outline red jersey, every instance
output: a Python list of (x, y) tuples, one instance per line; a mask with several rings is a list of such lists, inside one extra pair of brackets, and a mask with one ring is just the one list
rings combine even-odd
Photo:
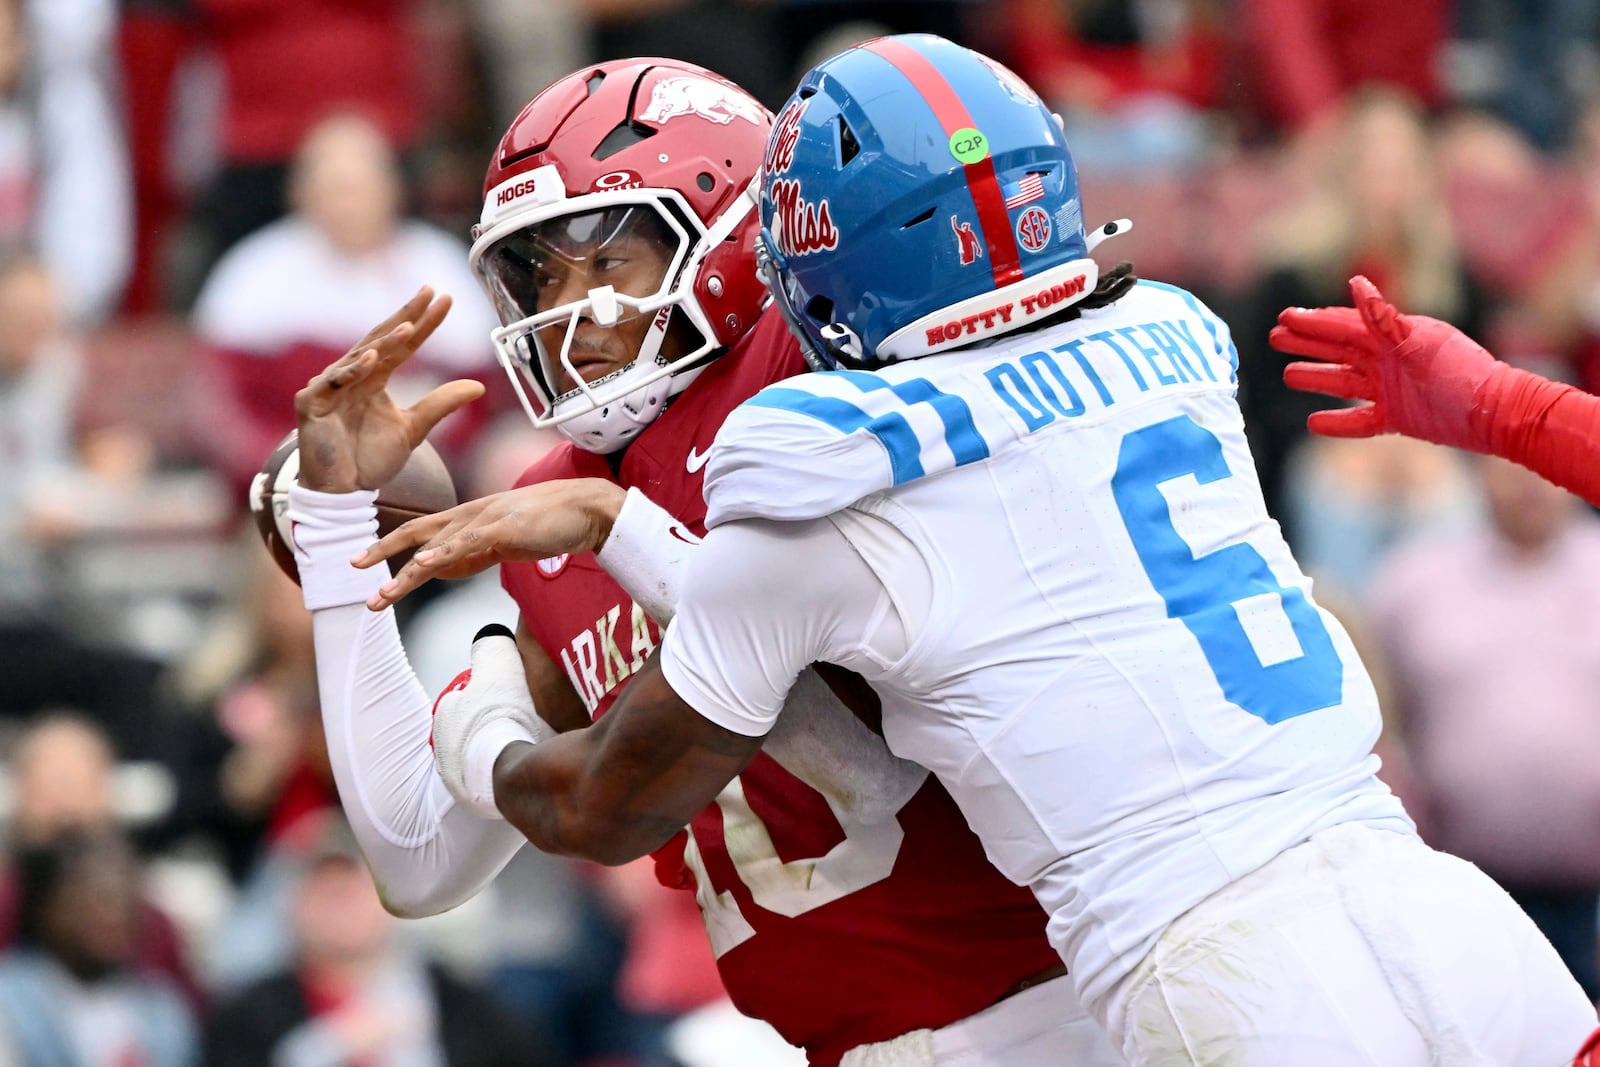
[[(1010, 883), (992, 867), (949, 796), (931, 775), (897, 813), (898, 829), (879, 826), (852, 839), (827, 799), (762, 752), (692, 824), (684, 850), (725, 987), (740, 1011), (771, 1023), (786, 1040), (807, 1050), (811, 1064), (834, 1065), (849, 1048), (960, 1020), (991, 1005), (1021, 980), (1061, 962), (1045, 937), (1045, 916), (1028, 889)], [(519, 485), (571, 477), (603, 477), (637, 489), (703, 536), (702, 461), (727, 413), (759, 389), (805, 369), (780, 315), (769, 309), (746, 337), (712, 365), (627, 447), (615, 476), (606, 458), (563, 444), (524, 473)], [(607, 710), (627, 680), (660, 641), (660, 630), (588, 554), (502, 565), (503, 583), (520, 607), (523, 623), (567, 675), (596, 718)]]

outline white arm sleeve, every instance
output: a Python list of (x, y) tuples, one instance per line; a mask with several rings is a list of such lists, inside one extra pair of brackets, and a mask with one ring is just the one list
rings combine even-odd
[[(772, 728), (799, 672), (814, 661), (826, 661), (857, 670), (883, 662), (882, 650), (874, 649), (868, 635), (879, 635), (894, 608), (882, 584), (833, 523), (824, 518), (796, 523), (747, 518), (711, 529), (688, 568), (677, 615), (662, 638), (662, 670), (672, 688), (703, 716), (731, 731), (748, 736), (766, 735)], [(891, 631), (901, 632), (896, 616)]]
[(307, 607), (312, 609), (322, 715), (332, 767), (342, 803), (388, 909), (411, 918), (446, 911), (471, 897), (493, 879), (526, 840), (511, 824), (489, 820), (456, 805), (436, 772), (430, 745), (432, 700), (413, 676), (391, 610), (373, 614), (363, 603), (388, 577), (384, 566), (361, 571), (348, 565), (349, 557), (376, 540), (375, 493), (325, 494), (294, 486), (289, 496), (296, 554)]
[(606, 541), (596, 554), (596, 560), (637, 604), (659, 625), (665, 626), (672, 619), (685, 573), (691, 560), (702, 542), (667, 511), (656, 504), (636, 488), (630, 488)]

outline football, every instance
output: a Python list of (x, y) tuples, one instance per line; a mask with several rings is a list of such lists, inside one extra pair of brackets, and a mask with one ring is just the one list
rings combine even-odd
[[(425, 441), (414, 450), (403, 469), (379, 489), (377, 501), (378, 532), (381, 537), (411, 519), (451, 508), (459, 503), (450, 473), (434, 447)], [(272, 451), (252, 481), (249, 503), (259, 534), (281, 569), (298, 583), (298, 572), (291, 545), (290, 524), (287, 516), (289, 489), (297, 481), (299, 466), (297, 431), (291, 431)], [(391, 573), (397, 573), (411, 555), (407, 553), (389, 560)]]

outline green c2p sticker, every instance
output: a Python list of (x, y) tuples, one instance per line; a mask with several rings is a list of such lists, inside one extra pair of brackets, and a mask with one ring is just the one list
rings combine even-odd
[(956, 131), (950, 136), (949, 147), (952, 156), (961, 163), (970, 165), (979, 162), (989, 155), (989, 145), (987, 139), (977, 129), (966, 127)]

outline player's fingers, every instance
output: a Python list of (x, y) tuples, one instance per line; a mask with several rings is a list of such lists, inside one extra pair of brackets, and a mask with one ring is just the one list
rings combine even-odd
[(337, 408), (342, 399), (350, 395), (353, 388), (368, 376), (378, 357), (370, 350), (349, 353), (312, 378), (295, 396), (296, 415), (314, 417), (328, 414)]
[(448, 294), (441, 294), (432, 299), (415, 322), (415, 330), (410, 341), (410, 346), (413, 351), (427, 340), (444, 320), (453, 304), (452, 297)]
[(436, 568), (434, 577), (452, 580), (458, 580), (473, 576), (500, 562), (500, 558), (494, 551), (484, 551), (464, 557), (448, 565), (441, 565)]
[(409, 550), (424, 545), (449, 528), (453, 521), (452, 510), (418, 517), (402, 524), (351, 558), (352, 565), (363, 569), (388, 560)]
[(1382, 421), (1376, 405), (1367, 405), (1362, 407), (1315, 412), (1308, 417), (1307, 426), (1310, 431), (1321, 436), (1344, 438), (1370, 437), (1382, 432)]
[(1288, 308), (1280, 312), (1274, 331), (1282, 330), (1286, 333), (1344, 345), (1360, 344), (1368, 340), (1367, 328), (1357, 309), (1342, 307), (1324, 307), (1320, 308)]
[(493, 562), (492, 544), (484, 539), (482, 527), (473, 522), (459, 529), (446, 531), (417, 551), (399, 572), (381, 586), (367, 603), (370, 610), (378, 611), (397, 602), (412, 591), (436, 577), (448, 577), (462, 572), (462, 567), (473, 561), (482, 561), (481, 570)]
[(1364, 349), (1359, 345), (1331, 340), (1324, 337), (1313, 336), (1280, 326), (1273, 328), (1268, 337), (1270, 346), (1283, 353), (1338, 364), (1352, 363), (1364, 356)]
[(402, 568), (399, 573), (381, 586), (368, 600), (366, 605), (370, 611), (378, 612), (392, 606), (412, 591), (429, 581), (434, 576), (425, 569), (417, 567), (414, 559)]
[(351, 353), (361, 352), (375, 345), (402, 324), (416, 322), (434, 300), (434, 293), (431, 287), (424, 285), (404, 304), (388, 317), (369, 331), (364, 338), (352, 348)]
[(1410, 335), (1410, 327), (1405, 318), (1393, 305), (1386, 300), (1374, 284), (1363, 275), (1357, 274), (1350, 279), (1349, 284), (1355, 304), (1368, 328), (1375, 334), (1391, 344), (1400, 344)]
[(1342, 364), (1297, 362), (1286, 365), (1282, 377), (1286, 385), (1299, 391), (1321, 394), (1349, 399), (1373, 399), (1368, 380), (1352, 367)]
[(452, 299), (447, 295), (440, 295), (431, 299), (413, 318), (398, 324), (391, 330), (374, 341), (372, 346), (378, 350), (382, 369), (387, 375), (409, 359), (436, 330), (443, 321), (452, 305)]
[(457, 379), (436, 387), (408, 410), (412, 423), (412, 432), (416, 440), (421, 441), (446, 416), (483, 395), (485, 388), (484, 383), (471, 379)]

